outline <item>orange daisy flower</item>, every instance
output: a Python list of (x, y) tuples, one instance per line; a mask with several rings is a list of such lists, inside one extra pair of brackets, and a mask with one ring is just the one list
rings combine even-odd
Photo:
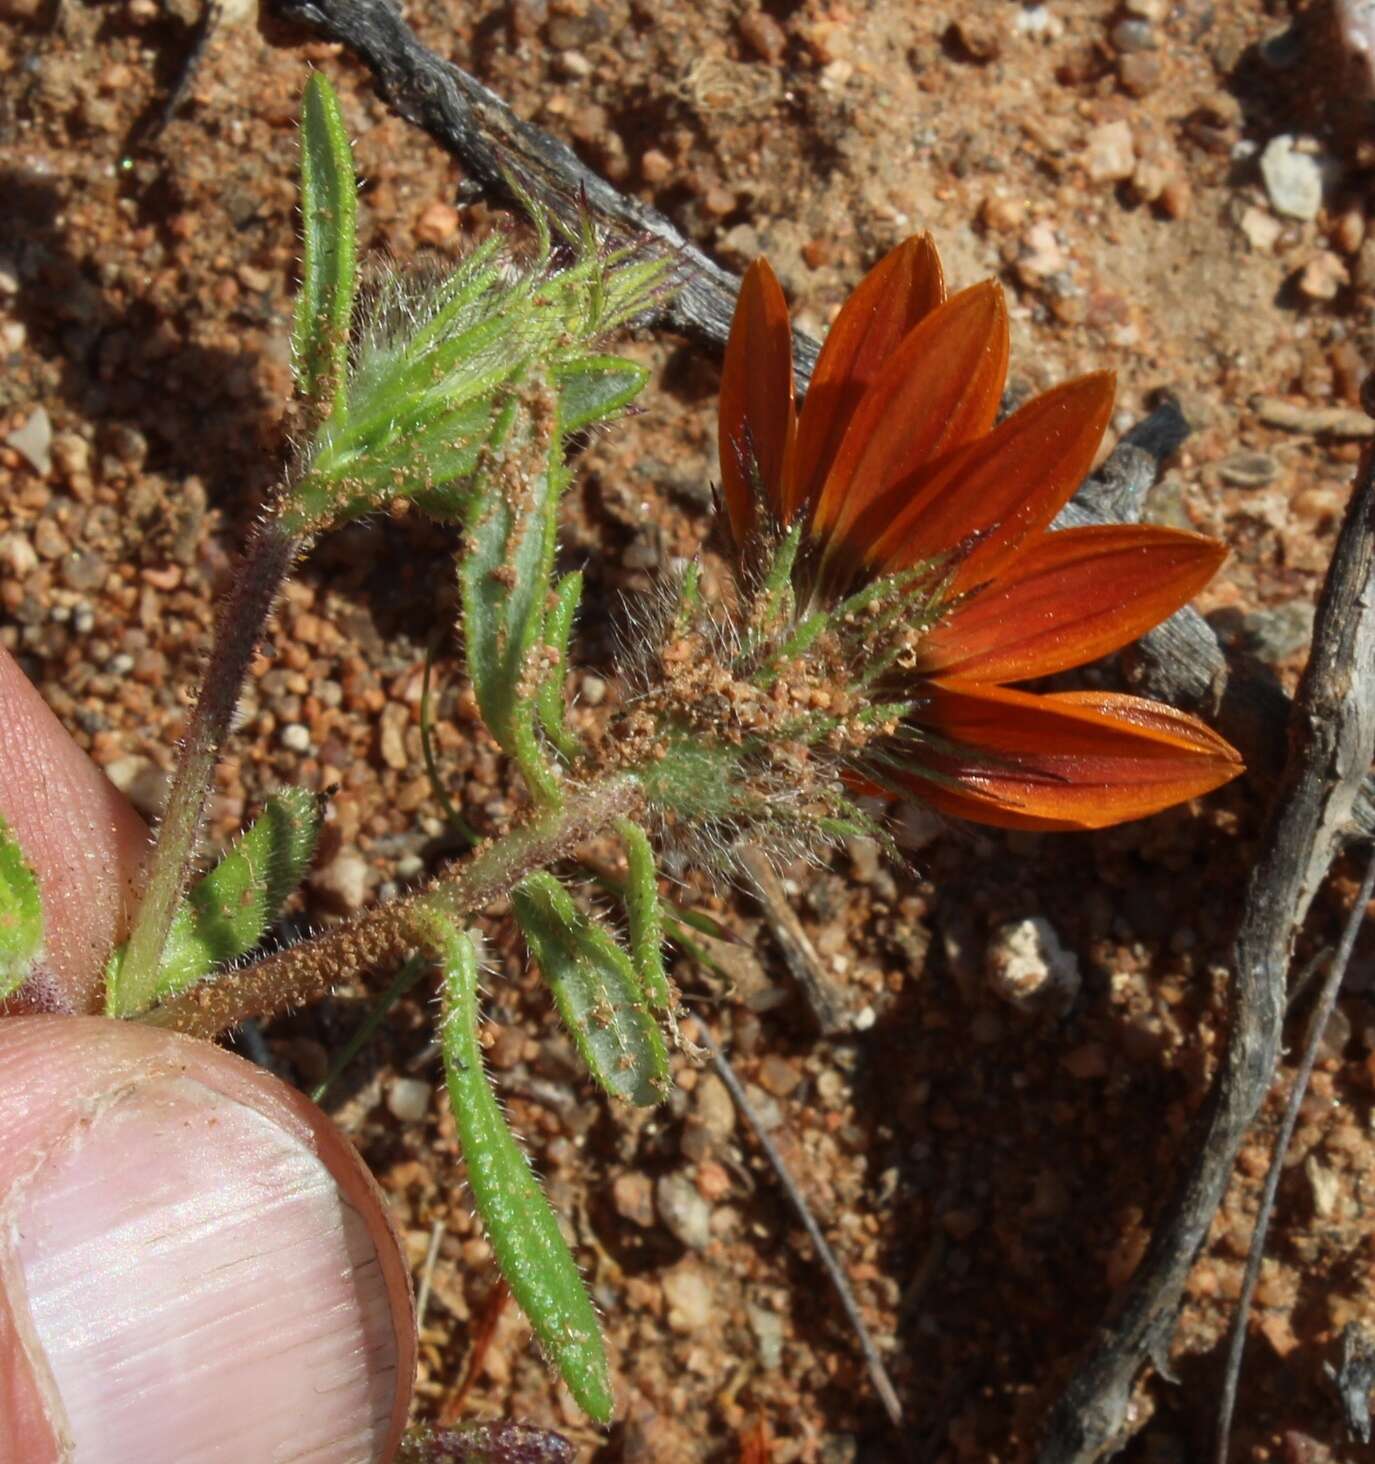
[(719, 446), (725, 501), (733, 536), (744, 559), (791, 529), (802, 537), (792, 581), (799, 600), (833, 599), (867, 580), (934, 567), (938, 608), (905, 664), (900, 694), (910, 703), (905, 750), (889, 759), (884, 778), (947, 814), (985, 823), (1033, 829), (1093, 829), (1145, 816), (1229, 782), (1244, 769), (1238, 752), (1203, 723), (1168, 706), (1126, 695), (1096, 692), (1038, 694), (1008, 685), (1083, 665), (1134, 640), (1187, 602), (1217, 572), (1226, 550), (1211, 538), (1145, 524), (1050, 531), (1053, 520), (1090, 469), (1111, 412), (1115, 377), (1106, 371), (1064, 383), (996, 423), (1009, 357), (1008, 321), (1001, 288), (990, 280), (947, 298), (940, 261), (929, 235), (900, 244), (869, 273), (844, 305), (827, 337), (801, 411), (796, 408), (790, 323), (782, 291), (766, 260), (756, 261), (745, 276), (727, 348), (720, 398)]

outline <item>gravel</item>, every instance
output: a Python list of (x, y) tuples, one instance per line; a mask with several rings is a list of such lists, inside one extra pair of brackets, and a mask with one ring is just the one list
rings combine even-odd
[(1278, 214), (1305, 222), (1315, 219), (1321, 207), (1323, 191), (1323, 172), (1318, 158), (1308, 152), (1297, 150), (1295, 136), (1282, 134), (1271, 139), (1262, 152), (1260, 162), (1261, 175), (1271, 205)]
[(36, 407), (21, 425), (8, 433), (5, 439), (6, 444), (20, 454), (37, 473), (46, 478), (51, 471), (52, 465), (51, 449), (52, 441), (52, 428), (49, 416), (43, 406)]

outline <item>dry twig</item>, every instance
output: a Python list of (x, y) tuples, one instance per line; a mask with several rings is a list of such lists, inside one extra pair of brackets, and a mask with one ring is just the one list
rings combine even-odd
[(710, 1053), (715, 1067), (777, 1176), (791, 1205), (807, 1232), (857, 1337), (876, 1391), (893, 1426), (900, 1426), (903, 1415), (901, 1404), (860, 1310), (842, 1266), (826, 1240), (806, 1200), (753, 1108), (740, 1081), (703, 1020), (696, 1025), (703, 1045)]
[(740, 858), (774, 939), (802, 993), (816, 1025), (823, 1036), (832, 1036), (851, 1030), (854, 1022), (845, 1000), (826, 972), (820, 957), (790, 903), (781, 880), (765, 855), (756, 848), (747, 848)]
[(1241, 1293), (1236, 1303), (1216, 1431), (1215, 1464), (1226, 1464), (1230, 1439), (1230, 1428), (1252, 1305), (1264, 1253), (1266, 1235), (1287, 1153), (1325, 1031), (1371, 898), (1375, 893), (1375, 856), (1369, 857), (1367, 871), (1347, 921), (1338, 950), (1332, 958), (1309, 1024), (1309, 1032), (1278, 1132), (1259, 1203)]
[(1345, 1416), (1349, 1437), (1366, 1445), (1371, 1439), (1370, 1395), (1375, 1382), (1375, 1338), (1357, 1322), (1348, 1322), (1342, 1331), (1340, 1360), (1337, 1368), (1324, 1363), (1324, 1372), (1333, 1384)]
[(1284, 1011), (1286, 976), (1294, 939), (1330, 864), (1346, 837), (1356, 797), (1375, 750), (1375, 449), (1363, 459), (1319, 604), (1312, 649), (1290, 723), (1290, 759), (1246, 893), (1233, 951), (1233, 988), (1228, 1040), (1220, 1073), (1184, 1145), (1187, 1158), (1175, 1192), (1154, 1228), (1149, 1248), (1109, 1321), (1101, 1328), (1052, 1412), (1039, 1464), (1084, 1464), (1108, 1456), (1125, 1438), (1131, 1394), (1141, 1369), (1151, 1360), (1164, 1372), (1183, 1285), (1226, 1188), (1240, 1144), (1274, 1077)]

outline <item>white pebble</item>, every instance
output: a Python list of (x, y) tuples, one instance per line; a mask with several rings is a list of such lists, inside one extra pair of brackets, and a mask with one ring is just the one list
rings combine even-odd
[(390, 1112), (399, 1120), (406, 1122), (418, 1122), (425, 1118), (429, 1110), (432, 1089), (430, 1084), (417, 1079), (398, 1077), (390, 1083), (387, 1094), (387, 1105)]
[(1064, 947), (1054, 927), (1041, 916), (1004, 923), (993, 934), (985, 952), (985, 967), (990, 987), (1001, 999), (1018, 1006), (1050, 1002), (1059, 1007), (1068, 1007), (1079, 990), (1080, 978), (1078, 958)]
[(1338, 33), (1347, 50), (1361, 62), (1362, 81), (1368, 94), (1375, 91), (1375, 0), (1336, 0), (1336, 14)]
[(344, 850), (314, 873), (310, 880), (311, 887), (320, 897), (337, 909), (347, 912), (360, 908), (368, 897), (370, 874), (367, 862), (358, 854)]
[(1085, 165), (1090, 178), (1096, 182), (1120, 181), (1131, 177), (1135, 169), (1135, 146), (1132, 130), (1126, 121), (1119, 120), (1096, 127), (1089, 134), (1085, 151)]
[(38, 557), (29, 540), (16, 533), (11, 533), (0, 537), (0, 564), (4, 565), (17, 577), (22, 577), (32, 572), (38, 565)]
[(1272, 206), (1276, 212), (1287, 217), (1303, 220), (1315, 220), (1322, 203), (1323, 170), (1319, 159), (1310, 153), (1297, 150), (1295, 136), (1282, 134), (1271, 139), (1262, 152), (1260, 166), (1263, 181)]
[(607, 684), (601, 677), (588, 673), (582, 676), (580, 689), (583, 702), (589, 706), (599, 706), (606, 696)]
[(279, 731), (278, 739), (282, 747), (295, 753), (304, 753), (312, 746), (308, 727), (302, 723), (286, 723)]
[(50, 419), (44, 407), (38, 406), (23, 424), (9, 433), (5, 440), (8, 445), (23, 456), (38, 473), (46, 477), (51, 470), (51, 455), (52, 429)]

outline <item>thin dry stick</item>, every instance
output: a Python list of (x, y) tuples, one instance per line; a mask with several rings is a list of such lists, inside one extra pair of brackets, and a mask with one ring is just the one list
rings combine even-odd
[(460, 1382), (445, 1400), (439, 1411), (438, 1421), (441, 1427), (452, 1427), (462, 1415), (464, 1402), (477, 1379), (489, 1353), (500, 1321), (511, 1294), (506, 1280), (499, 1275), (484, 1304), (474, 1332), (470, 1353)]
[(1375, 888), (1375, 854), (1371, 855), (1362, 885), (1319, 993), (1302, 1057), (1276, 1139), (1271, 1162), (1261, 1194), (1241, 1293), (1236, 1304), (1217, 1423), (1215, 1456), (1216, 1464), (1226, 1464), (1230, 1441), (1230, 1432), (1251, 1308), (1263, 1258), (1267, 1231), (1284, 1162), (1316, 1061), (1318, 1051)]
[(1165, 1363), (1185, 1281), (1227, 1187), (1238, 1149), (1273, 1079), (1278, 1054), (1292, 942), (1333, 857), (1348, 835), (1353, 805), (1375, 750), (1375, 452), (1367, 451), (1360, 467), (1319, 604), (1313, 646), (1291, 719), (1291, 755), (1281, 791), (1272, 809), (1248, 886), (1233, 948), (1233, 989), (1228, 1041), (1218, 1077), (1187, 1138), (1182, 1175), (1152, 1234), (1151, 1245), (1110, 1318), (1099, 1331), (1051, 1413), (1039, 1464), (1084, 1464), (1107, 1457), (1128, 1437), (1131, 1395), (1139, 1373), (1148, 1362)]
[(903, 1416), (901, 1404), (874, 1342), (866, 1326), (842, 1266), (824, 1237), (804, 1197), (746, 1095), (743, 1086), (703, 1020), (696, 1023), (704, 1046), (711, 1054), (715, 1068), (750, 1127), (812, 1242), (858, 1338), (874, 1387), (893, 1426), (900, 1426)]
[(418, 1333), (423, 1330), (432, 1284), (435, 1265), (446, 1228), (445, 1223), (441, 1218), (433, 1222), (416, 1298), (416, 1328)]
[(781, 880), (765, 854), (751, 846), (742, 853), (741, 861), (775, 941), (796, 981), (817, 1026), (823, 1036), (831, 1036), (852, 1030), (852, 1016), (843, 998), (827, 975), (816, 950), (791, 905)]

